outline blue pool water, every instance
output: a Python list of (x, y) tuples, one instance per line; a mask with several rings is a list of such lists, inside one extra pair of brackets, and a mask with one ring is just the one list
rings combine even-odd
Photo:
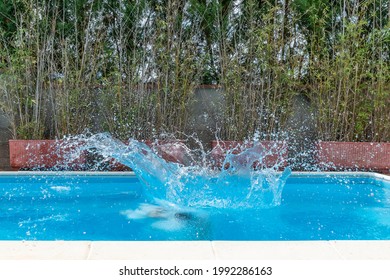
[(180, 207), (161, 200), (150, 201), (137, 178), (129, 175), (74, 175), (68, 174), (46, 175), (39, 174), (21, 175), (0, 175), (0, 240), (183, 240), (390, 240), (390, 182), (368, 176), (293, 176), (289, 177), (283, 191), (281, 205), (265, 208), (237, 206), (233, 208), (204, 206)]

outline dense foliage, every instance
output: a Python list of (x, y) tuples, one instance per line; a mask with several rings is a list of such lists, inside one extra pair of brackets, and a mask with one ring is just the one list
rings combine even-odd
[(310, 101), (317, 120), (318, 137), (323, 140), (364, 141), (390, 141), (390, 0), (132, 0), (1, 0), (0, 5), (0, 105), (12, 120), (15, 138), (52, 138), (81, 132), (86, 128), (93, 130), (107, 130), (122, 138), (132, 137), (145, 138), (165, 131), (167, 132), (186, 131), (188, 108), (192, 102), (195, 88), (202, 84), (219, 84), (225, 97), (224, 119), (220, 123), (222, 138), (240, 139), (250, 136), (256, 131), (270, 135), (284, 130), (294, 96), (304, 94)]

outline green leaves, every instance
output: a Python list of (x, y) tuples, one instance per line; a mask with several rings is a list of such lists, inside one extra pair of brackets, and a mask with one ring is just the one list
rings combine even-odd
[[(183, 130), (195, 87), (200, 84), (217, 84), (224, 89), (225, 104), (224, 111), (225, 119), (221, 133), (228, 138), (240, 139), (256, 131), (271, 133), (283, 130), (284, 122), (291, 112), (291, 100), (294, 95), (303, 94), (309, 98), (318, 114), (319, 135), (326, 140), (357, 140), (373, 139), (390, 140), (389, 123), (381, 119), (390, 112), (390, 28), (388, 1), (370, 0), (259, 0), (138, 0), (126, 1), (104, 0), (43, 0), (2, 0), (0, 4), (0, 71), (15, 78), (7, 84), (7, 95), (2, 95), (2, 104), (10, 104), (19, 133), (25, 137), (31, 136), (60, 137), (67, 133), (75, 133), (94, 124), (94, 119), (98, 114), (102, 126), (125, 137), (138, 133), (144, 136), (161, 131)], [(46, 112), (53, 112), (53, 117), (44, 119)], [(39, 124), (37, 129), (31, 129), (33, 121)], [(57, 80), (49, 77), (62, 76)]]

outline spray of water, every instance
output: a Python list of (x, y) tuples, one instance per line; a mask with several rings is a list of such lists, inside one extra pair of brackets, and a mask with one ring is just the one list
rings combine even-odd
[[(281, 203), (281, 198), (284, 185), (291, 172), (289, 168), (285, 167), (283, 159), (270, 168), (263, 164), (268, 152), (259, 142), (255, 142), (253, 146), (238, 152), (228, 151), (220, 170), (212, 167), (212, 160), (203, 159), (201, 165), (194, 164), (191, 152), (183, 143), (176, 143), (175, 151), (180, 150), (182, 155), (179, 162), (167, 162), (144, 143), (131, 139), (126, 144), (105, 133), (101, 133), (86, 137), (82, 140), (84, 149), (93, 149), (106, 158), (113, 158), (125, 165), (130, 166), (144, 186), (146, 196), (152, 201), (165, 201), (183, 207), (197, 207), (236, 208), (240, 207), (251, 208), (265, 208), (277, 206)], [(204, 153), (205, 158), (213, 153)], [(280, 171), (284, 166), (284, 172)]]

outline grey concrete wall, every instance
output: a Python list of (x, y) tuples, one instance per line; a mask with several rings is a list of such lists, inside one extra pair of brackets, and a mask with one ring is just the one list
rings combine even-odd
[(11, 133), (9, 129), (9, 125), (10, 125), (8, 120), (2, 112), (0, 110), (0, 170), (8, 170), (10, 169), (9, 162), (9, 149), (8, 140), (11, 139)]
[[(315, 160), (315, 146), (317, 139), (316, 116), (315, 112), (312, 107), (309, 100), (303, 94), (298, 94), (293, 99), (290, 105), (292, 113), (287, 121), (286, 131), (281, 132), (288, 137), (290, 165), (295, 170), (304, 170), (312, 167)], [(195, 99), (193, 103), (190, 107), (189, 116), (189, 122), (187, 128), (189, 134), (195, 132), (206, 149), (212, 148), (210, 142), (216, 139), (215, 132), (216, 128), (220, 127), (221, 122), (223, 115), (223, 108), (225, 104), (223, 93), (221, 89), (209, 87), (198, 88), (195, 93)], [(196, 144), (191, 147), (196, 149)]]
[[(222, 89), (211, 86), (206, 86), (196, 89), (194, 99), (192, 103), (189, 107), (189, 113), (188, 122), (186, 130), (186, 133), (190, 134), (195, 133), (200, 141), (203, 143), (205, 149), (211, 149), (211, 141), (216, 139), (215, 134), (216, 129), (221, 121), (223, 116), (223, 108), (225, 103)], [(189, 143), (193, 148), (197, 148), (195, 143)]]
[(317, 136), (316, 119), (316, 115), (308, 99), (303, 95), (298, 95), (293, 98), (291, 106), (292, 113), (289, 119), (288, 119), (286, 127), (289, 145), (289, 155), (291, 167), (295, 170), (306, 170), (314, 166), (315, 158)]

